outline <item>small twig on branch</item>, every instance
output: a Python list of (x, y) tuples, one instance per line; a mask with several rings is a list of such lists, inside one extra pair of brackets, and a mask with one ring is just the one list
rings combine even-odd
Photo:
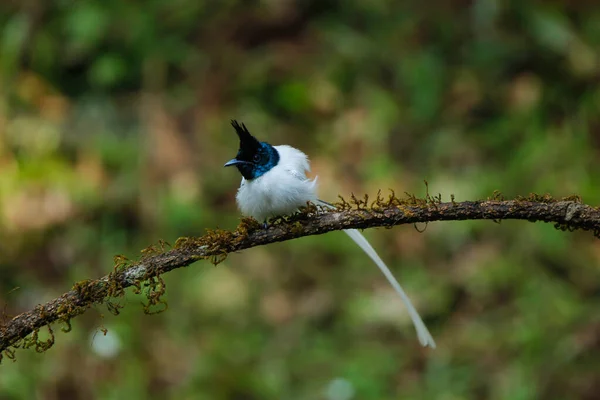
[(361, 229), (438, 221), (475, 220), (491, 220), (496, 221), (512, 219), (555, 223), (556, 228), (563, 230), (581, 230), (592, 231), (596, 237), (600, 237), (600, 208), (582, 204), (577, 197), (555, 200), (548, 196), (531, 195), (526, 198), (504, 201), (498, 193), (486, 201), (466, 202), (441, 202), (441, 197), (416, 198), (412, 196), (405, 200), (399, 200), (392, 194), (387, 201), (378, 195), (377, 199), (370, 204), (365, 200), (355, 198), (350, 202), (342, 201), (336, 210), (318, 210), (313, 206), (296, 215), (279, 219), (265, 229), (253, 220), (244, 219), (235, 231), (210, 231), (200, 238), (180, 238), (171, 250), (151, 248), (145, 250), (140, 261), (132, 262), (121, 256), (116, 257), (115, 271), (103, 278), (76, 283), (72, 290), (45, 304), (16, 316), (0, 327), (0, 361), (3, 355), (14, 358), (14, 347), (35, 347), (37, 351), (44, 351), (53, 344), (54, 337), (49, 326), (50, 339), (43, 341), (38, 340), (38, 329), (57, 321), (63, 321), (70, 331), (70, 319), (84, 312), (93, 305), (106, 302), (110, 310), (117, 314), (119, 306), (109, 302), (111, 298), (122, 296), (125, 288), (134, 286), (138, 293), (146, 288), (149, 307), (161, 303), (160, 296), (165, 291), (161, 275), (174, 269), (187, 266), (200, 259), (208, 259), (215, 263), (222, 261), (229, 253), (267, 244), (344, 229)]

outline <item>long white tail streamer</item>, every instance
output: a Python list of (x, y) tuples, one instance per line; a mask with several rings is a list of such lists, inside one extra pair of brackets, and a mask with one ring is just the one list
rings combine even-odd
[[(407, 309), (417, 333), (419, 341), (422, 346), (429, 346), (434, 349), (436, 348), (435, 341), (415, 308), (409, 298), (400, 285), (387, 266), (363, 235), (356, 229), (343, 230), (375, 263), (401, 298)], [(335, 208), (330, 204), (319, 200), (319, 204), (328, 208)]]

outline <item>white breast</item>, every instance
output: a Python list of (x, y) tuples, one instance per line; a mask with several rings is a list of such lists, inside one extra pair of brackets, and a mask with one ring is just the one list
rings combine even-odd
[(274, 146), (280, 156), (279, 164), (260, 177), (249, 181), (242, 179), (236, 198), (240, 210), (244, 215), (251, 216), (260, 221), (272, 217), (292, 214), (297, 211), (299, 207), (305, 206), (308, 201), (314, 202), (318, 199), (316, 194), (317, 180), (309, 180), (306, 176), (306, 171), (309, 171), (309, 162), (306, 155), (293, 147), (283, 145), (281, 146)]

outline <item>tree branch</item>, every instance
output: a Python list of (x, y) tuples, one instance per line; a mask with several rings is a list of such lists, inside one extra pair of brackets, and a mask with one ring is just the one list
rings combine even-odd
[[(70, 319), (85, 312), (91, 306), (106, 302), (109, 309), (117, 314), (120, 306), (110, 302), (111, 298), (123, 296), (125, 288), (133, 286), (137, 294), (143, 291), (148, 300), (146, 311), (150, 312), (149, 307), (162, 303), (160, 296), (165, 292), (161, 275), (174, 269), (187, 266), (200, 259), (209, 259), (215, 264), (222, 261), (228, 253), (305, 236), (322, 234), (336, 230), (381, 227), (438, 221), (465, 220), (502, 220), (513, 219), (554, 223), (556, 228), (570, 231), (579, 229), (593, 232), (596, 237), (600, 237), (600, 208), (582, 204), (577, 197), (555, 200), (548, 196), (533, 195), (508, 201), (494, 199), (483, 201), (442, 203), (440, 198), (427, 196), (425, 200), (411, 196), (406, 200), (399, 200), (392, 194), (388, 201), (379, 197), (369, 205), (368, 196), (363, 201), (353, 197), (351, 204), (342, 199), (335, 210), (323, 210), (310, 206), (299, 214), (274, 221), (265, 229), (253, 219), (244, 219), (235, 231), (210, 231), (200, 238), (180, 238), (172, 250), (164, 250), (164, 244), (144, 250), (140, 261), (131, 262), (122, 256), (115, 257), (115, 267), (113, 272), (99, 279), (79, 282), (74, 285), (72, 290), (45, 304), (16, 316), (0, 327), (0, 361), (3, 354), (14, 359), (14, 347), (33, 347), (38, 351), (44, 351), (54, 343), (54, 337), (50, 324), (57, 321), (63, 321), (68, 328), (62, 331), (70, 330)], [(48, 326), (51, 338), (43, 342), (38, 339), (38, 330), (44, 326)]]

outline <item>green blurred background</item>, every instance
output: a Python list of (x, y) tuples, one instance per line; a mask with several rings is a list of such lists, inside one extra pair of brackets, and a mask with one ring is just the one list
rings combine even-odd
[[(273, 144), (290, 144), (309, 153), (323, 199), (393, 190), (423, 196), (425, 178), (432, 194), (459, 201), (486, 198), (498, 189), (507, 197), (547, 192), (557, 197), (579, 194), (587, 204), (600, 204), (600, 5), (595, 1), (479, 1), (306, 0), (224, 1), (8, 0), (0, 8), (0, 308), (11, 316), (65, 293), (75, 281), (110, 273), (116, 253), (137, 258), (141, 249), (162, 239), (172, 243), (180, 236), (201, 235), (206, 228), (234, 229), (239, 221), (234, 198), (240, 175), (221, 166), (236, 153), (238, 142), (228, 120), (243, 120), (256, 136)], [(438, 350), (421, 349), (402, 303), (373, 264), (339, 231), (236, 253), (216, 268), (206, 261), (166, 274), (168, 311), (151, 317), (142, 313), (141, 297), (128, 293), (120, 316), (113, 316), (102, 305), (73, 320), (73, 332), (66, 334), (55, 324), (56, 345), (44, 354), (20, 349), (15, 363), (5, 358), (0, 368), (0, 399), (484, 399), (596, 399), (600, 390), (600, 242), (589, 233), (557, 231), (550, 225), (520, 221), (430, 223), (423, 234), (408, 226), (365, 232), (401, 281), (438, 342)]]

